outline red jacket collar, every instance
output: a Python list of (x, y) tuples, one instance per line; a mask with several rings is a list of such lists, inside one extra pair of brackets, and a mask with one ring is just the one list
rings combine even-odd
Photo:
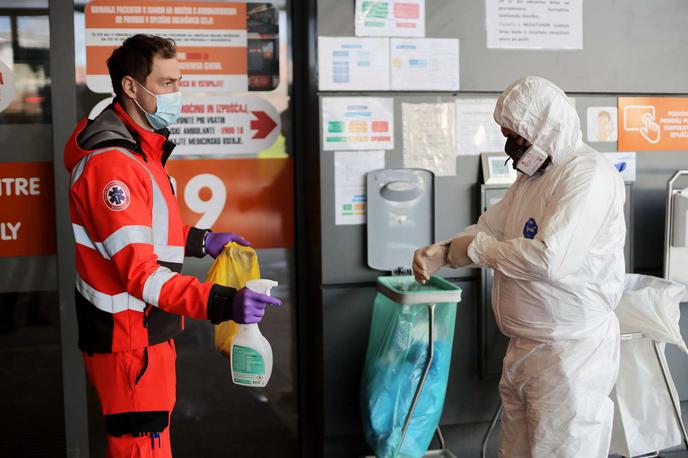
[(131, 131), (135, 133), (140, 142), (141, 149), (148, 158), (153, 158), (159, 161), (163, 160), (163, 147), (167, 140), (168, 131), (165, 128), (165, 134), (158, 131), (154, 132), (148, 130), (142, 127), (131, 118), (119, 102), (115, 101), (112, 106), (119, 117)]

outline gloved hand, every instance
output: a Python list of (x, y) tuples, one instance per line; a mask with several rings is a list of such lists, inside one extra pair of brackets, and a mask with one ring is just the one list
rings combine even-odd
[(231, 319), (239, 324), (252, 324), (260, 322), (264, 316), (267, 305), (281, 306), (282, 302), (278, 299), (273, 297), (256, 292), (246, 288), (242, 288), (237, 291), (232, 304), (232, 314)]
[(447, 258), (449, 265), (454, 268), (463, 267), (472, 264), (473, 262), (468, 256), (467, 251), (469, 246), (475, 237), (470, 235), (463, 236), (453, 239), (449, 247)]
[(250, 243), (240, 236), (232, 233), (212, 232), (207, 232), (205, 235), (205, 252), (214, 258), (218, 256), (227, 243), (235, 242), (243, 246), (250, 246)]
[(441, 268), (446, 265), (446, 257), (448, 246), (446, 245), (431, 245), (416, 250), (414, 254), (413, 264), (412, 267), (416, 281), (423, 284), (435, 273)]

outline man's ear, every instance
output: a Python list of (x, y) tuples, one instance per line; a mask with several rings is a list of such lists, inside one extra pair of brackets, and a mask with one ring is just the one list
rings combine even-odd
[(131, 76), (126, 76), (122, 78), (121, 83), (124, 95), (128, 96), (130, 98), (135, 99), (136, 97), (137, 85), (134, 80)]

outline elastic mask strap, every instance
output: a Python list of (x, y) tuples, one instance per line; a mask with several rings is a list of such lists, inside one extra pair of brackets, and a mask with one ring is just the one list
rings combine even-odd
[[(157, 95), (156, 95), (150, 91), (144, 86), (134, 79), (135, 83), (137, 84), (147, 92), (151, 95), (156, 98), (156, 111), (157, 109)], [(144, 109), (142, 107), (136, 98), (132, 98), (136, 104), (141, 110), (143, 112), (148, 115), (152, 115), (153, 113), (148, 112)]]

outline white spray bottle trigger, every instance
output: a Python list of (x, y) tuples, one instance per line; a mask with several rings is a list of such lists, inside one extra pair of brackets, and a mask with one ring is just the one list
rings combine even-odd
[(246, 287), (252, 291), (268, 295), (270, 295), (271, 289), (278, 286), (278, 282), (272, 280), (266, 279), (259, 279), (255, 280), (250, 280), (246, 282)]

